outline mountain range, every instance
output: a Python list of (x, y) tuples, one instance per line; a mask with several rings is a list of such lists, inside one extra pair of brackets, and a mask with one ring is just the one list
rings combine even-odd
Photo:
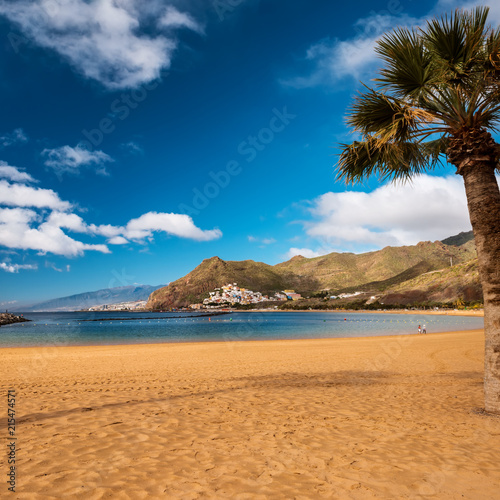
[(149, 295), (157, 289), (164, 287), (164, 285), (155, 286), (145, 285), (134, 285), (130, 286), (126, 286), (103, 289), (92, 292), (86, 292), (65, 297), (52, 299), (29, 306), (23, 308), (23, 312), (58, 311), (72, 311), (86, 309), (90, 307), (106, 304), (113, 304), (125, 302), (132, 302), (142, 300), (148, 300)]
[(185, 306), (202, 301), (215, 288), (230, 283), (237, 283), (241, 287), (267, 294), (286, 289), (293, 289), (304, 296), (325, 292), (332, 295), (356, 291), (362, 291), (369, 295), (374, 294), (386, 304), (395, 303), (406, 304), (428, 300), (437, 301), (450, 301), (459, 298), (466, 300), (483, 300), (477, 267), (477, 256), (472, 231), (439, 241), (431, 242), (421, 242), (413, 246), (387, 247), (382, 250), (360, 254), (346, 253), (335, 253), (313, 258), (296, 256), (288, 261), (273, 266), (252, 260), (238, 261), (225, 261), (216, 256), (205, 260), (187, 275), (152, 293), (146, 307), (153, 310), (159, 310)]
[(361, 298), (367, 301), (375, 299), (387, 305), (429, 302), (450, 302), (459, 298), (466, 301), (482, 301), (482, 291), (479, 278), (476, 251), (472, 231), (434, 242), (421, 242), (413, 246), (387, 247), (382, 250), (360, 254), (346, 253), (335, 253), (313, 258), (298, 256), (273, 266), (252, 260), (238, 261), (225, 261), (216, 256), (205, 260), (187, 275), (165, 286), (136, 285), (111, 288), (77, 294), (45, 301), (23, 308), (25, 312), (44, 311), (75, 311), (99, 305), (148, 300), (147, 309), (160, 310), (186, 306), (203, 301), (213, 289), (229, 283), (237, 283), (242, 287), (270, 295), (285, 289), (293, 289), (304, 296), (318, 297), (345, 293), (362, 292)]

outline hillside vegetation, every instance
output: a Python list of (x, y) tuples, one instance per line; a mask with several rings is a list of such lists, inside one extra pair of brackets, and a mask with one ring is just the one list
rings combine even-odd
[(450, 237), (443, 240), (441, 242), (447, 245), (452, 245), (459, 246), (464, 244), (470, 241), (474, 240), (473, 230), (468, 232), (462, 232), (455, 236)]
[[(449, 245), (442, 242), (422, 242), (414, 246), (388, 247), (378, 251), (361, 254), (343, 253), (334, 253), (314, 258), (295, 257), (288, 261), (272, 266), (251, 260), (241, 261), (225, 261), (217, 257), (208, 258), (187, 275), (154, 292), (150, 296), (147, 307), (154, 310), (160, 310), (181, 307), (200, 302), (215, 288), (230, 283), (236, 283), (242, 287), (269, 294), (285, 289), (293, 289), (305, 296), (326, 290), (330, 294), (352, 291), (364, 291), (368, 294), (375, 293), (389, 303), (399, 300), (410, 304), (413, 297), (439, 297), (446, 298), (461, 294), (467, 300), (481, 300), (481, 290), (475, 262), (476, 254), (474, 242), (462, 234), (449, 239)], [(466, 241), (459, 245), (453, 243)]]
[(429, 302), (454, 302), (460, 299), (466, 302), (482, 301), (482, 288), (480, 282), (477, 258), (470, 261), (440, 270), (427, 272), (413, 279), (401, 283), (390, 288), (379, 300), (385, 304), (391, 305), (396, 304), (407, 304)]
[[(437, 242), (421, 242), (414, 246), (394, 247), (387, 247), (379, 251), (360, 254), (344, 253), (333, 253), (323, 256), (309, 259), (303, 258), (295, 258), (275, 266), (275, 269), (304, 277), (313, 277), (317, 280), (320, 289), (327, 289), (336, 291), (376, 282), (389, 280), (399, 275), (403, 278), (410, 279), (423, 272), (449, 267), (451, 263), (455, 264), (468, 261), (476, 256), (474, 244), (467, 244), (456, 247)], [(410, 273), (407, 277), (404, 273)]]
[(282, 290), (290, 284), (286, 277), (287, 273), (277, 272), (274, 267), (266, 264), (249, 260), (245, 261), (224, 261), (218, 257), (214, 257), (205, 260), (197, 267), (187, 275), (152, 293), (146, 307), (157, 310), (168, 309), (174, 307), (180, 307), (199, 302), (208, 296), (208, 292), (212, 291), (217, 287), (230, 283), (237, 283), (241, 287), (247, 288), (265, 293), (273, 293), (277, 290)]

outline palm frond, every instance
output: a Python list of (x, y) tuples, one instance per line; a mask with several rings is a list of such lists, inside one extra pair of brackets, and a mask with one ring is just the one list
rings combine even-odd
[(417, 31), (400, 28), (391, 33), (386, 35), (379, 41), (375, 50), (385, 62), (386, 66), (380, 72), (381, 77), (374, 80), (383, 88), (387, 88), (399, 96), (415, 99), (425, 94), (439, 78), (439, 70), (434, 68), (432, 58), (425, 48), (422, 38)]
[(426, 30), (422, 30), (422, 36), (426, 47), (436, 61), (445, 69), (448, 82), (457, 85), (470, 86), (471, 80), (475, 75), (475, 71), (481, 63), (483, 56), (483, 40), (487, 29), (486, 24), (489, 9), (484, 7), (478, 7), (470, 13), (457, 9), (451, 16), (446, 15), (440, 18), (428, 21)]
[(347, 183), (357, 183), (375, 173), (382, 181), (389, 180), (401, 180), (406, 181), (415, 175), (422, 173), (434, 167), (438, 162), (444, 146), (442, 142), (431, 141), (427, 143), (409, 142), (398, 141), (382, 143), (374, 138), (368, 138), (367, 140), (341, 145), (342, 149), (337, 166), (337, 180), (343, 180)]
[(497, 99), (491, 101), (485, 102), (485, 105), (480, 107), (476, 112), (474, 116), (475, 121), (474, 125), (484, 127), (494, 132), (498, 132), (499, 127), (500, 123), (500, 103), (497, 97)]
[(348, 112), (347, 121), (350, 126), (364, 135), (372, 134), (385, 142), (391, 139), (398, 140), (409, 140), (414, 132), (422, 122), (430, 122), (434, 121), (433, 116), (422, 109), (408, 105), (405, 101), (370, 89), (368, 91), (357, 96)]
[(484, 68), (484, 78), (487, 85), (489, 85), (490, 89), (498, 92), (500, 85), (500, 27), (495, 30), (492, 30), (486, 40), (484, 48), (485, 53)]
[(489, 7), (477, 7), (469, 13), (465, 11), (459, 11), (464, 23), (466, 24), (466, 53), (465, 57), (468, 62), (475, 63), (482, 60), (484, 41), (491, 29), (487, 24), (487, 20), (489, 12)]
[(452, 67), (457, 65), (463, 62), (466, 54), (466, 26), (461, 20), (460, 16), (456, 14), (449, 17), (446, 15), (439, 19), (433, 19), (427, 22), (427, 30), (424, 31), (424, 38), (429, 48), (445, 62)]
[(488, 8), (479, 7), (470, 11), (456, 10), (452, 15), (429, 21), (424, 29), (398, 29), (379, 40), (376, 50), (385, 63), (376, 80), (377, 86), (358, 95), (348, 111), (347, 123), (362, 135), (363, 140), (349, 144), (343, 144), (337, 166), (337, 178), (353, 184), (375, 173), (383, 180), (408, 179), (414, 175), (433, 168), (447, 155), (452, 155), (449, 138), (465, 137), (472, 132), (500, 130), (500, 28), (493, 29), (487, 24)]
[(446, 154), (447, 149), (449, 142), (448, 136), (443, 136), (439, 138), (423, 143), (421, 143), (425, 155), (426, 155), (430, 158), (432, 163), (436, 163), (440, 161), (441, 157)]

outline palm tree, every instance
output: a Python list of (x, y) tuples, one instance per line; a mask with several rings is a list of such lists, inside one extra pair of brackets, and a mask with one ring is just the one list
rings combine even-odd
[(413, 176), (435, 168), (445, 155), (464, 181), (470, 218), (475, 237), (484, 296), (485, 318), (485, 410), (500, 414), (500, 192), (495, 173), (499, 170), (500, 148), (489, 133), (498, 131), (500, 121), (500, 29), (487, 25), (488, 8), (479, 7), (471, 11), (457, 10), (449, 16), (431, 20), (422, 28), (409, 29), (399, 28), (379, 39), (376, 49), (384, 64), (373, 86), (358, 94), (348, 111), (347, 123), (360, 135), (360, 140), (342, 146), (338, 167), (338, 178), (351, 184), (377, 173), (381, 180), (408, 180)]

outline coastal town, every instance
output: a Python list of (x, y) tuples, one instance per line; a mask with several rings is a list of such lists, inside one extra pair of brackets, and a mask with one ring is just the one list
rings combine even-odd
[(106, 304), (93, 306), (85, 310), (92, 311), (127, 311), (144, 310), (146, 306), (147, 302), (146, 300), (139, 300), (141, 301), (126, 302), (111, 304)]
[[(214, 291), (209, 292), (209, 297), (205, 298), (202, 303), (192, 304), (188, 307), (193, 310), (210, 309), (215, 309), (229, 306), (254, 304), (268, 302), (285, 302), (289, 300), (298, 300), (302, 298), (301, 294), (295, 292), (295, 290), (285, 290), (277, 292), (270, 296), (259, 292), (255, 292), (246, 288), (239, 287), (237, 283), (231, 283), (214, 289)], [(110, 304), (105, 304), (93, 306), (85, 310), (92, 311), (137, 311), (146, 309), (147, 301), (143, 300), (142, 301), (126, 302)]]
[(292, 290), (285, 290), (278, 292), (271, 296), (257, 292), (241, 287), (236, 283), (231, 283), (215, 289), (209, 293), (209, 297), (204, 299), (203, 303), (190, 305), (192, 309), (216, 308), (229, 305), (235, 305), (239, 304), (244, 305), (255, 304), (265, 302), (280, 302), (290, 300), (298, 300), (302, 298), (301, 295)]

